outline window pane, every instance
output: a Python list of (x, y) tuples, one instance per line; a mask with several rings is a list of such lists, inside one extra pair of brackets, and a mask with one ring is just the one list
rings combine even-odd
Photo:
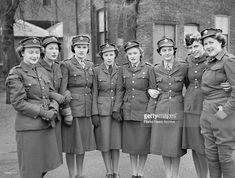
[(98, 17), (99, 24), (97, 25), (99, 25), (98, 30), (99, 28), (99, 32), (103, 32), (104, 30), (104, 12), (102, 9), (100, 12), (99, 10)]
[(223, 34), (228, 34), (229, 22), (229, 18), (226, 16), (222, 16), (222, 15), (220, 16), (215, 16), (215, 28), (221, 29), (223, 30)]

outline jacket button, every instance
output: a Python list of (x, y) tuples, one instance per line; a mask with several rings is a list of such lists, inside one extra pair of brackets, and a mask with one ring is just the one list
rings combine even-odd
[(195, 88), (198, 88), (196, 85)]
[(134, 81), (131, 82), (134, 83)]
[(134, 98), (134, 94), (132, 97)]
[(198, 66), (198, 63), (196, 63), (196, 66)]
[(170, 95), (169, 99), (173, 98), (171, 97)]
[(171, 85), (171, 83), (168, 84)]
[(136, 89), (132, 88), (133, 91)]
[(194, 72), (197, 73), (197, 71)]
[(197, 79), (194, 80), (197, 81)]
[(45, 99), (45, 96), (41, 97), (44, 99)]

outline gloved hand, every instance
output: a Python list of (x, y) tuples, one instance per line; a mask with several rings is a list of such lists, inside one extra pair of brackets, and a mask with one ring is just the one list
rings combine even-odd
[(66, 90), (64, 94), (64, 100), (63, 104), (66, 104), (70, 102), (72, 98), (71, 96), (71, 92), (68, 90)]
[(112, 114), (112, 118), (119, 122), (123, 119), (122, 118), (119, 112), (113, 111)]
[(73, 118), (71, 108), (69, 107), (70, 108), (65, 108), (61, 111), (61, 115), (64, 116), (64, 122), (67, 126), (71, 126), (72, 124)]
[(57, 112), (54, 112), (56, 111), (52, 109), (50, 110), (45, 110), (44, 108), (40, 108), (40, 111), (39, 116), (41, 116), (43, 120), (50, 121), (54, 120), (56, 117)]
[(92, 115), (92, 123), (96, 129), (97, 128), (100, 126), (100, 119), (98, 115), (94, 115), (93, 117)]

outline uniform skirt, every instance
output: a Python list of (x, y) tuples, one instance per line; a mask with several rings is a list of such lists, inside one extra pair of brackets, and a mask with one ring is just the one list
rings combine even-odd
[(55, 129), (57, 141), (57, 144), (61, 159), (61, 165), (63, 163), (62, 150), (62, 140), (61, 125), (61, 121), (59, 120), (60, 121), (56, 121)]
[(62, 140), (63, 152), (67, 153), (76, 154), (83, 154), (87, 151), (91, 151), (96, 149), (95, 139), (94, 137), (93, 126), (91, 121), (91, 117), (75, 117), (76, 118), (73, 118), (72, 124), (71, 126), (67, 126), (64, 124), (63, 123), (62, 130)]
[(34, 131), (17, 131), (16, 134), (17, 149), (20, 174), (21, 178), (41, 178), (42, 173), (52, 170), (56, 168), (61, 165), (61, 160), (57, 142), (56, 133), (54, 128), (47, 128), (49, 129)]
[(205, 150), (204, 141), (203, 135), (201, 134), (200, 121), (200, 115), (195, 114), (185, 113), (185, 117), (183, 131), (183, 135), (182, 148), (187, 149), (191, 149), (201, 154), (205, 154)]
[(170, 157), (179, 157), (183, 156), (186, 152), (186, 150), (182, 149), (182, 140), (183, 124), (183, 120), (173, 120), (169, 121), (159, 120), (158, 124), (157, 122), (152, 124), (151, 134), (150, 153)]
[(119, 122), (111, 118), (111, 116), (100, 116), (100, 125), (99, 127), (94, 129), (95, 137), (96, 141), (97, 149), (104, 152), (114, 149), (121, 149), (121, 135), (122, 131), (121, 130), (121, 122)]
[(123, 133), (122, 146), (122, 150), (124, 153), (135, 154), (149, 154), (150, 152), (150, 140), (151, 128), (148, 124), (148, 126), (142, 122), (138, 121), (123, 121)]

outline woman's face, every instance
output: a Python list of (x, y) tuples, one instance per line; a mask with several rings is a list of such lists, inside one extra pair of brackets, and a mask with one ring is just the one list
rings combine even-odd
[(51, 43), (47, 45), (45, 49), (45, 57), (50, 60), (53, 61), (57, 60), (57, 58), (59, 54), (59, 47), (57, 43)]
[(115, 60), (116, 55), (114, 51), (109, 51), (102, 54), (102, 55), (105, 65), (110, 66), (108, 65), (113, 65)]
[(138, 64), (140, 61), (141, 56), (140, 49), (135, 47), (133, 48), (131, 48), (126, 51), (126, 54), (128, 59), (131, 63), (132, 64)]
[(195, 58), (197, 58), (201, 57), (204, 53), (205, 52), (202, 44), (198, 41), (194, 41), (192, 45), (188, 46), (189, 53)]
[(204, 48), (208, 55), (213, 57), (217, 55), (222, 49), (222, 43), (215, 39), (211, 37), (208, 37), (204, 39), (203, 42)]
[(41, 52), (40, 48), (36, 47), (26, 47), (22, 53), (23, 59), (24, 62), (29, 65), (33, 65), (37, 63), (40, 57), (40, 52)]
[(160, 54), (163, 58), (163, 60), (169, 62), (173, 60), (174, 58), (174, 48), (173, 47), (169, 47), (165, 46), (167, 47), (162, 47), (160, 50)]
[(74, 46), (75, 55), (79, 58), (85, 58), (88, 52), (89, 47), (87, 46), (89, 45), (83, 44), (79, 44)]

